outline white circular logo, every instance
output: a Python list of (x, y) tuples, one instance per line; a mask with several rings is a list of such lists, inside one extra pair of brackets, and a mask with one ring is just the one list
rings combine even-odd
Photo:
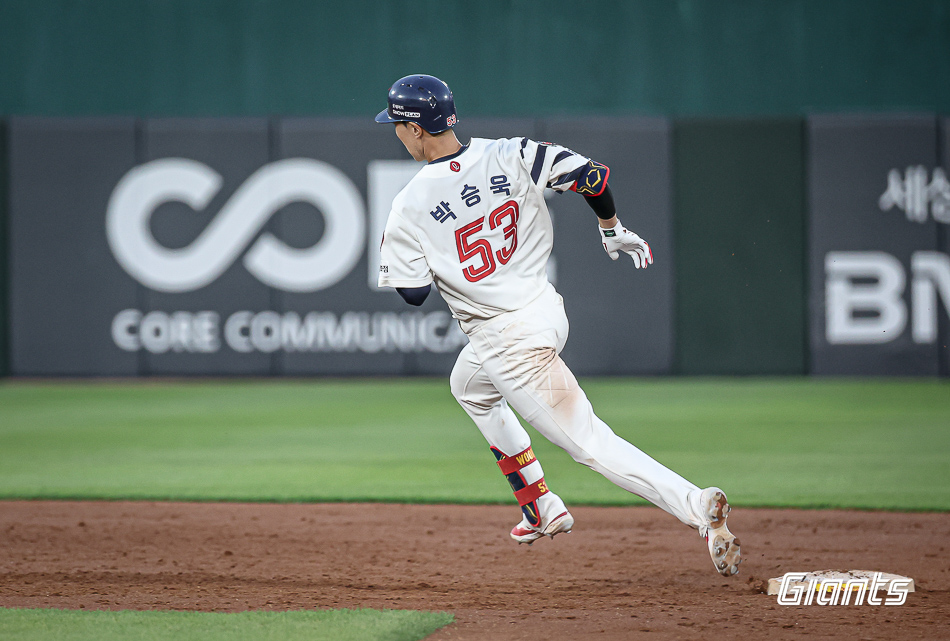
[(263, 166), (243, 183), (194, 242), (181, 249), (170, 249), (158, 243), (149, 230), (150, 215), (164, 202), (183, 202), (195, 210), (204, 209), (221, 187), (222, 177), (207, 165), (181, 157), (155, 160), (131, 169), (118, 183), (109, 200), (106, 218), (107, 241), (120, 265), (137, 280), (151, 289), (166, 292), (184, 292), (198, 289), (215, 281), (239, 256), (275, 212), (293, 202), (307, 202), (320, 209), (325, 219), (325, 231), (319, 242), (307, 249), (291, 248), (270, 233), (262, 233), (244, 255), (242, 264), (264, 284), (287, 291), (310, 292), (326, 289), (346, 277), (362, 254), (365, 237), (365, 211), (362, 199), (356, 187), (342, 171), (322, 161), (301, 158), (282, 160)]

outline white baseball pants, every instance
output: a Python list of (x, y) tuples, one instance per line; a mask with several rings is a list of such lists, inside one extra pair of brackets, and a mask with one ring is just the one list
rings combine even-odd
[(466, 328), (470, 342), (462, 349), (451, 375), (452, 393), (490, 444), (510, 456), (530, 447), (530, 437), (517, 420), (509, 405), (546, 438), (563, 449), (576, 461), (595, 470), (620, 487), (649, 501), (695, 529), (704, 524), (700, 516), (699, 488), (618, 436), (597, 416), (575, 377), (558, 355), (566, 343), (569, 326), (561, 297), (550, 284), (541, 296), (521, 310), (505, 313), (473, 328)]

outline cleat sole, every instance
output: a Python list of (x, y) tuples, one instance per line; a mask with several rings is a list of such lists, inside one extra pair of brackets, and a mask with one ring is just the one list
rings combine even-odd
[(725, 495), (722, 491), (718, 490), (708, 499), (710, 501), (706, 515), (708, 522), (707, 540), (709, 552), (714, 565), (719, 573), (724, 576), (732, 576), (738, 574), (741, 561), (741, 549), (739, 539), (732, 534), (727, 526), (727, 517), (731, 510)]

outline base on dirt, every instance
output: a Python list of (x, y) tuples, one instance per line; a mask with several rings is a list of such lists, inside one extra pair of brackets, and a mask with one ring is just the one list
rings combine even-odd
[[(907, 582), (907, 592), (915, 592), (915, 585), (913, 579), (901, 575), (865, 570), (823, 570), (806, 573), (801, 580), (789, 582), (788, 588), (799, 588), (812, 589), (817, 592), (834, 590), (834, 586), (826, 583), (839, 581), (843, 587), (850, 585), (847, 589), (854, 591), (861, 588), (859, 582), (865, 580), (870, 582), (877, 574), (881, 574), (878, 583), (880, 589), (886, 592), (895, 581)], [(784, 575), (783, 576), (769, 579), (767, 593), (769, 595), (778, 595)]]

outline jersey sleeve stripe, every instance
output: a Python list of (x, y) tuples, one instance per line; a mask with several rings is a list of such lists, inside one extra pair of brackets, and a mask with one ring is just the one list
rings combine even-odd
[(552, 164), (552, 168), (562, 161), (570, 157), (575, 155), (574, 153), (568, 150), (563, 150), (557, 154)]
[(569, 173), (562, 176), (552, 183), (552, 186), (556, 186), (564, 184), (569, 182), (573, 182), (577, 180), (585, 169), (586, 165), (573, 170)]
[(546, 153), (546, 145), (538, 145), (537, 151), (531, 173), (532, 180), (536, 185), (540, 177), (543, 166)]

